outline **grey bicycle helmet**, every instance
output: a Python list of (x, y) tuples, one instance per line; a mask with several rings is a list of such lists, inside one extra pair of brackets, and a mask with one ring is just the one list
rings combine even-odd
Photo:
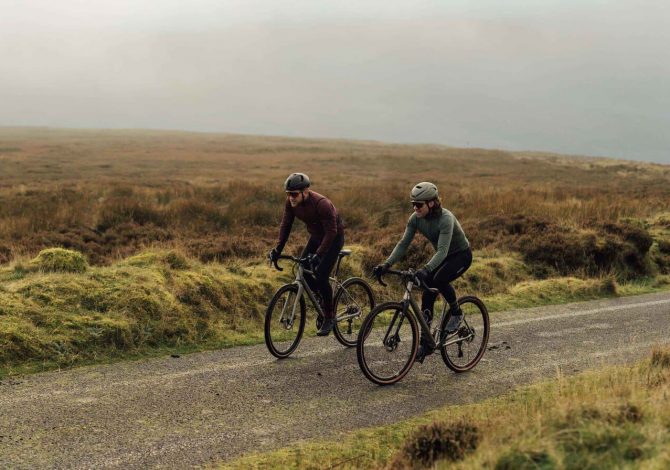
[(419, 201), (430, 201), (438, 197), (438, 191), (437, 187), (433, 183), (427, 182), (421, 182), (413, 187), (410, 194), (412, 202)]
[(286, 180), (284, 185), (285, 191), (297, 191), (302, 190), (310, 186), (310, 182), (309, 178), (306, 174), (300, 173), (292, 173)]

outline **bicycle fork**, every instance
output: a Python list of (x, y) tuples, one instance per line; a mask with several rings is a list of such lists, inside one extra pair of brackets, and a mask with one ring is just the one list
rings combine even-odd
[(301, 283), (298, 283), (298, 291), (295, 297), (291, 310), (290, 314), (288, 316), (286, 311), (288, 306), (290, 302), (285, 302), (282, 308), (280, 319), (280, 323), (284, 324), (284, 328), (287, 330), (291, 329), (293, 326), (296, 313), (301, 296), (302, 297), (304, 289)]
[(385, 335), (383, 340), (383, 344), (386, 350), (390, 352), (395, 350), (400, 342), (399, 330), (404, 320), (404, 316), (403, 311), (396, 311), (388, 327)]
[[(384, 345), (388, 351), (394, 350), (400, 342), (399, 332), (405, 318), (409, 313), (409, 309), (412, 308), (415, 313), (420, 311), (419, 307), (409, 294), (409, 290), (405, 294), (402, 303), (402, 310), (397, 311), (390, 323), (384, 338)], [(426, 336), (429, 341), (428, 345), (433, 349), (437, 348), (437, 343), (430, 332), (430, 327), (423, 316), (416, 314), (415, 316), (420, 324), (421, 331), (428, 332)]]

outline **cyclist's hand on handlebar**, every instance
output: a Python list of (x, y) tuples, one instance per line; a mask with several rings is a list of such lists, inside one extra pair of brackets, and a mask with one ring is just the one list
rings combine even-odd
[(431, 274), (429, 270), (426, 267), (419, 269), (415, 274), (416, 277), (420, 282), (422, 286), (428, 287), (430, 283), (431, 278)]
[(307, 255), (307, 266), (310, 270), (315, 271), (320, 263), (321, 259), (319, 255), (315, 253), (314, 253)]
[(378, 265), (373, 268), (373, 274), (376, 278), (379, 283), (383, 286), (386, 286), (382, 279), (382, 276), (390, 269), (390, 265), (388, 263), (384, 263), (379, 265)]
[(375, 277), (379, 278), (382, 276), (389, 270), (390, 266), (388, 263), (384, 263), (373, 267), (372, 272)]
[(279, 258), (281, 254), (281, 253), (275, 246), (268, 254), (268, 258), (272, 263), (276, 262)]

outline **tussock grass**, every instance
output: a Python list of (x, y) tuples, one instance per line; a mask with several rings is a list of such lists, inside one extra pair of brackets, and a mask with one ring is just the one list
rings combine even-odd
[(88, 267), (88, 263), (85, 257), (80, 253), (72, 250), (68, 250), (60, 248), (54, 248), (41, 251), (35, 259), (31, 261), (31, 265), (43, 272), (60, 272), (83, 273)]
[[(73, 250), (50, 249), (27, 262), (18, 261), (0, 270), (0, 374), (11, 374), (175, 351), (201, 350), (262, 342), (264, 313), (267, 304), (278, 286), (293, 279), (289, 271), (278, 273), (265, 264), (249, 262), (203, 263), (178, 250), (152, 249), (120, 260), (109, 266), (87, 266), (81, 254)], [(533, 280), (520, 259), (492, 252), (477, 253), (473, 267), (457, 286), (460, 295), (475, 293), (483, 297), (491, 312), (501, 310), (655, 291), (666, 286), (670, 281), (666, 275), (646, 284), (636, 283), (619, 284), (611, 278), (594, 279), (560, 278)], [(369, 249), (353, 244), (353, 255), (346, 258), (341, 267), (340, 279), (360, 274)], [(389, 287), (384, 288), (370, 280), (378, 299), (398, 299), (402, 294), (402, 285), (389, 277)], [(313, 322), (308, 322), (306, 335), (313, 334)]]
[(138, 353), (161, 347), (180, 347), (198, 345), (222, 346), (260, 341), (262, 334), (261, 322), (267, 300), (281, 279), (271, 271), (236, 266), (204, 265), (177, 252), (161, 250), (145, 252), (106, 267), (80, 268), (81, 254), (58, 252), (69, 262), (76, 261), (73, 265), (52, 260), (53, 251), (43, 252), (37, 257), (39, 269), (25, 270), (19, 265), (1, 272), (0, 307), (0, 365), (7, 371), (26, 363), (41, 364), (45, 367), (66, 366), (93, 360)]
[[(11, 314), (0, 315), (1, 360), (5, 368), (29, 361), (61, 366), (125, 354), (143, 354), (165, 347), (215, 347), (259, 340), (259, 316), (278, 278), (260, 265), (276, 239), (284, 198), (282, 183), (287, 174), (299, 170), (309, 173), (316, 189), (332, 198), (347, 225), (346, 244), (358, 247), (356, 263), (346, 262), (343, 275), (363, 275), (387, 256), (400, 237), (411, 210), (407, 201), (410, 185), (429, 178), (441, 188), (444, 205), (458, 217), (476, 251), (473, 267), (456, 284), (459, 294), (473, 293), (484, 297), (493, 310), (646, 292), (668, 287), (670, 271), (670, 166), (523, 152), (326, 140), (167, 132), (0, 128), (0, 147), (12, 149), (0, 159), (0, 310)], [(418, 236), (401, 267), (418, 267), (425, 263), (433, 249)], [(294, 233), (286, 252), (298, 252), (305, 241), (304, 233)], [(397, 285), (387, 290), (375, 287), (380, 296), (397, 296)], [(253, 316), (236, 306), (245, 301)]]
[(581, 279), (573, 277), (557, 277), (552, 279), (524, 281), (507, 287), (504, 293), (491, 296), (487, 299), (487, 304), (494, 310), (500, 310), (508, 308), (523, 308), (543, 305), (564, 303), (574, 301), (588, 300), (619, 295), (619, 287), (615, 280), (608, 277), (596, 279)]
[[(448, 406), (419, 417), (384, 427), (362, 430), (343, 436), (332, 442), (305, 442), (270, 453), (251, 455), (221, 466), (221, 468), (429, 468), (472, 469), (489, 468), (499, 470), (535, 469), (668, 468), (670, 463), (670, 409), (667, 405), (670, 383), (669, 349), (658, 347), (649, 358), (633, 366), (604, 368), (567, 378), (560, 373), (555, 379), (519, 389), (505, 396), (470, 405)], [(446, 455), (440, 451), (450, 446), (452, 450)]]
[[(648, 249), (644, 231), (664, 226), (670, 194), (670, 168), (662, 165), (569, 157), (547, 154), (427, 146), (391, 145), (382, 143), (145, 131), (75, 131), (0, 128), (0, 146), (15, 149), (0, 160), (0, 264), (24, 255), (33, 257), (42, 249), (55, 247), (72, 248), (84, 254), (92, 265), (108, 264), (154, 245), (181, 249), (204, 262), (241, 258), (260, 258), (274, 242), (283, 201), (282, 183), (286, 175), (299, 168), (313, 176), (314, 188), (333, 199), (348, 227), (347, 241), (371, 246), (381, 259), (398, 239), (411, 210), (407, 200), (411, 184), (429, 177), (442, 189), (444, 205), (457, 215), (476, 249), (502, 249), (508, 254), (523, 254), (527, 263), (541, 264), (537, 271), (556, 270), (562, 275), (572, 275), (575, 269), (587, 269), (590, 275), (615, 270), (618, 278), (632, 278), (652, 274), (646, 261)], [(636, 236), (631, 227), (640, 221), (647, 221)], [(419, 249), (413, 265), (426, 257)]]

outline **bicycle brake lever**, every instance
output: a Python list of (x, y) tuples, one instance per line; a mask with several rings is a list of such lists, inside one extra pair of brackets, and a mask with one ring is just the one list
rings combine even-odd
[(275, 260), (271, 262), (274, 264), (275, 269), (277, 269), (279, 271), (283, 271), (283, 267), (282, 269), (278, 264), (278, 260)]
[(415, 272), (413, 272), (413, 280), (416, 286), (424, 289), (430, 292), (434, 293), (439, 294), (440, 290), (436, 288), (432, 288), (427, 285), (417, 276)]

